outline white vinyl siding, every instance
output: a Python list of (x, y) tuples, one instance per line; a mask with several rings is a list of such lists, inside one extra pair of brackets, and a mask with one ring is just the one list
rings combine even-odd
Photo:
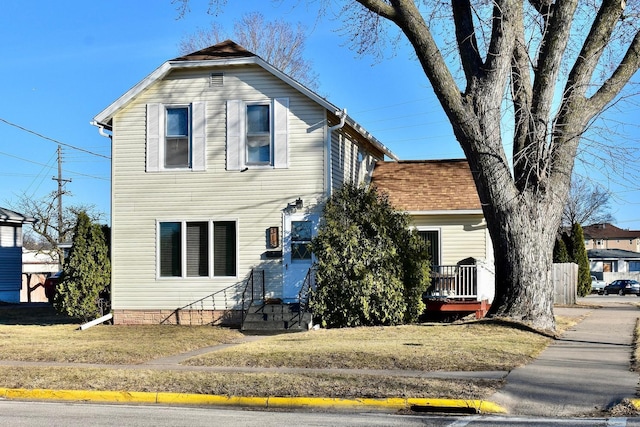
[[(112, 232), (112, 292), (114, 309), (176, 309), (228, 286), (243, 284), (253, 268), (265, 270), (267, 294), (276, 297), (281, 290), (282, 260), (264, 257), (268, 249), (266, 231), (271, 227), (282, 227), (282, 210), (300, 196), (306, 208), (319, 210), (325, 187), (324, 163), (326, 113), (325, 109), (260, 68), (249, 66), (225, 70), (223, 87), (209, 87), (210, 70), (193, 70), (176, 73), (152, 86), (114, 116), (113, 127)], [(237, 270), (235, 277), (198, 277), (158, 278), (157, 242), (157, 222), (176, 220), (190, 222), (209, 220), (233, 220), (237, 225)], [(274, 163), (282, 160), (286, 167), (250, 168), (241, 174), (239, 164), (227, 171), (227, 146), (233, 137), (233, 128), (227, 129), (229, 100), (271, 100), (278, 121), (277, 109), (287, 107), (286, 150), (274, 150)], [(205, 141), (202, 159), (207, 168), (201, 173), (189, 173), (184, 170), (164, 170), (160, 173), (146, 173), (148, 160), (147, 140), (148, 106), (191, 105), (193, 136), (195, 142), (198, 102), (205, 114), (202, 124)], [(284, 137), (276, 131), (280, 126), (276, 123), (274, 139)], [(192, 163), (195, 168), (197, 155), (194, 146)]]
[(439, 235), (440, 247), (440, 265), (454, 265), (468, 257), (492, 261), (493, 257), (486, 225), (482, 225), (482, 215), (452, 215), (414, 215), (411, 219), (412, 225), (420, 231), (437, 231)]
[(349, 135), (342, 132), (333, 132), (331, 139), (332, 146), (331, 151), (332, 185), (334, 190), (338, 189), (345, 183), (363, 184), (369, 182), (375, 162), (375, 158), (371, 154), (364, 151)]

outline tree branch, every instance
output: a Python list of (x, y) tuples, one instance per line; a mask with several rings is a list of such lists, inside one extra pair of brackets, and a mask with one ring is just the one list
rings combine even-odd
[(614, 99), (637, 71), (640, 67), (640, 31), (635, 36), (620, 64), (609, 79), (605, 81), (601, 87), (588, 101), (588, 110), (592, 112), (596, 112), (601, 110)]
[(385, 18), (395, 22), (396, 12), (395, 7), (387, 3), (382, 0), (357, 0), (361, 5), (373, 12)]
[(452, 2), (452, 8), (456, 33), (457, 42), (464, 71), (467, 81), (472, 81), (474, 76), (483, 68), (482, 60), (480, 56), (477, 42), (471, 9), (471, 5), (469, 0), (457, 0)]
[(555, 91), (555, 83), (562, 68), (561, 63), (568, 43), (571, 26), (566, 24), (572, 21), (578, 4), (578, 0), (564, 0), (555, 3), (547, 31), (541, 43), (533, 90), (533, 119), (538, 121), (537, 126), (544, 125), (544, 127), (537, 130), (546, 135), (549, 115)]

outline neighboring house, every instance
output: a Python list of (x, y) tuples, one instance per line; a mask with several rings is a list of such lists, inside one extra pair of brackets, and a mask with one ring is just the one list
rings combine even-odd
[(594, 249), (600, 250), (611, 249), (617, 249), (635, 252), (640, 252), (640, 231), (621, 229), (609, 223), (603, 223), (599, 224), (595, 224), (583, 227), (583, 231), (585, 242), (585, 247), (587, 250)]
[(424, 239), (429, 242), (433, 274), (432, 296), (453, 299), (487, 301), (492, 302), (495, 293), (493, 248), (469, 165), (465, 159), (450, 160), (434, 160), (383, 162), (376, 162), (372, 182), (380, 190), (388, 194), (389, 200), (396, 209), (407, 212), (411, 217), (413, 225)]
[(49, 302), (45, 294), (43, 284), (48, 277), (60, 270), (57, 252), (52, 250), (50, 251), (28, 250), (23, 248), (22, 255), (22, 286), (20, 294), (20, 302)]
[(603, 280), (608, 283), (617, 279), (640, 279), (640, 253), (621, 249), (588, 249), (587, 254), (590, 265), (591, 274), (595, 276), (598, 280)]
[(23, 240), (22, 225), (29, 223), (34, 223), (35, 219), (4, 208), (0, 208), (0, 301), (10, 303), (19, 303), (20, 299), (22, 268), (22, 244)]
[[(115, 323), (156, 323), (174, 320), (175, 310), (225, 289), (237, 307), (247, 282), (253, 283), (256, 276), (265, 277), (257, 282), (268, 298), (294, 302), (312, 264), (312, 255), (305, 247), (315, 233), (324, 200), (343, 182), (368, 182), (375, 162), (387, 157), (395, 159), (394, 154), (337, 107), (235, 43), (230, 41), (166, 62), (96, 116), (93, 124), (112, 133), (112, 304)], [(212, 298), (198, 302), (197, 310), (219, 315), (230, 306)]]

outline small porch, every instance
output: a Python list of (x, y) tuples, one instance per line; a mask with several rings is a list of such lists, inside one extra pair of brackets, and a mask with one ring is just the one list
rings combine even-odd
[(426, 317), (433, 318), (447, 319), (453, 317), (465, 316), (474, 313), (477, 319), (485, 316), (495, 295), (495, 279), (492, 267), (482, 260), (470, 258), (462, 261), (455, 265), (440, 265), (432, 266), (431, 275), (431, 285), (423, 297), (426, 305)]

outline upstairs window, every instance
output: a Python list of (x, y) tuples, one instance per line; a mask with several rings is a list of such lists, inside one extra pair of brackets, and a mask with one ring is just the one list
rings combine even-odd
[(226, 156), (226, 169), (237, 171), (255, 168), (288, 168), (288, 126), (289, 104), (288, 98), (276, 98), (271, 100), (257, 101), (231, 100), (227, 101), (226, 122), (227, 127)]
[(270, 105), (253, 105), (251, 104), (246, 106), (246, 165), (271, 165), (271, 136)]
[(164, 168), (190, 168), (190, 137), (189, 132), (190, 124), (188, 107), (166, 107), (166, 123)]
[(146, 159), (145, 172), (174, 171), (204, 171), (206, 167), (206, 104), (202, 102), (194, 102), (188, 105), (179, 105), (147, 104), (146, 131)]

